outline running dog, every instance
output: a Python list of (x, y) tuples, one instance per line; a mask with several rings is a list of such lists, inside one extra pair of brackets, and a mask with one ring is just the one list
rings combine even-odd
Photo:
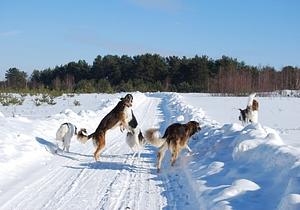
[(242, 123), (244, 125), (250, 123), (257, 123), (258, 121), (258, 109), (259, 105), (257, 100), (255, 99), (254, 98), (256, 94), (257, 93), (252, 93), (254, 94), (249, 95), (248, 101), (248, 105), (247, 105), (246, 109), (238, 109), (240, 110), (240, 114), (239, 119)]
[(100, 155), (105, 146), (105, 135), (107, 131), (114, 128), (119, 126), (122, 133), (126, 128), (129, 132), (130, 131), (132, 130), (128, 123), (131, 121), (132, 115), (131, 109), (133, 100), (133, 96), (131, 94), (127, 94), (124, 98), (121, 98), (117, 105), (103, 118), (94, 133), (87, 135), (86, 134), (84, 129), (81, 129), (78, 133), (78, 138), (82, 143), (86, 143), (91, 137), (93, 140), (93, 142), (96, 147), (96, 149), (94, 153), (94, 157), (97, 162), (98, 160)]
[(188, 144), (189, 138), (197, 132), (201, 130), (199, 123), (195, 121), (189, 121), (189, 122), (185, 124), (175, 123), (170, 125), (166, 130), (163, 136), (161, 137), (160, 137), (158, 129), (148, 129), (145, 133), (145, 137), (147, 141), (151, 144), (155, 146), (159, 146), (160, 147), (158, 152), (157, 159), (157, 172), (160, 172), (161, 164), (161, 163), (166, 151), (170, 148), (172, 156), (171, 161), (171, 166), (173, 166), (181, 150), (184, 148), (188, 149), (189, 153), (191, 150), (188, 146)]
[(59, 128), (56, 133), (57, 147), (55, 153), (57, 153), (59, 146), (58, 142), (62, 142), (63, 146), (63, 152), (65, 149), (68, 153), (69, 151), (71, 139), (74, 135), (77, 135), (77, 127), (71, 123), (63, 123)]

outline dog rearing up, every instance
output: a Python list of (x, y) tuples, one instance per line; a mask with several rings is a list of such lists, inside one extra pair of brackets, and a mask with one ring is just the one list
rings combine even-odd
[(107, 131), (114, 128), (118, 126), (120, 126), (121, 132), (125, 129), (130, 130), (130, 128), (128, 124), (131, 119), (131, 109), (133, 100), (133, 96), (131, 94), (127, 94), (124, 98), (121, 98), (117, 105), (103, 118), (94, 133), (90, 134), (91, 135), (86, 135), (86, 130), (83, 129), (78, 132), (78, 138), (82, 143), (86, 143), (92, 137), (95, 147), (96, 145), (96, 149), (94, 153), (94, 157), (97, 162), (98, 160), (100, 155), (105, 146), (105, 135)]
[(191, 150), (188, 146), (188, 142), (189, 138), (197, 132), (201, 130), (199, 123), (195, 121), (191, 121), (185, 124), (175, 123), (170, 125), (166, 130), (163, 136), (161, 138), (159, 135), (158, 129), (148, 129), (145, 134), (145, 137), (147, 141), (155, 146), (159, 146), (160, 147), (157, 155), (157, 171), (159, 172), (161, 167), (161, 163), (166, 151), (170, 148), (172, 156), (171, 159), (171, 166), (173, 166), (181, 150), (184, 148), (188, 149), (189, 153)]
[(257, 100), (255, 99), (254, 98), (256, 94), (254, 93), (250, 95), (249, 94), (248, 103), (246, 109), (240, 109), (239, 108), (240, 112), (239, 120), (242, 121), (243, 124), (253, 123), (257, 123), (258, 121), (258, 111), (259, 105)]

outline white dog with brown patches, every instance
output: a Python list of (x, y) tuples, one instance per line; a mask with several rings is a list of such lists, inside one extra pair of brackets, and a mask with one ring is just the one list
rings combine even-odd
[(246, 109), (240, 109), (239, 108), (240, 112), (239, 120), (242, 121), (243, 124), (253, 123), (257, 123), (258, 121), (258, 112), (259, 104), (257, 99), (255, 99), (256, 93), (253, 93), (249, 95), (248, 102)]

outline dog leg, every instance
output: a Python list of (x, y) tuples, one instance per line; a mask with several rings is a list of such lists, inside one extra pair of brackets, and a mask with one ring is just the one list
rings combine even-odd
[(192, 151), (188, 145), (186, 145), (186, 149), (187, 149), (189, 153), (192, 153)]
[(95, 153), (94, 151), (94, 155), (95, 161), (98, 161), (100, 155), (104, 147), (105, 147), (105, 132), (104, 134), (102, 133), (101, 133), (98, 138), (97, 147)]
[(126, 123), (124, 119), (121, 119), (120, 122), (120, 131), (123, 133), (126, 128)]
[(168, 143), (166, 141), (160, 148), (157, 155), (157, 170), (158, 174), (160, 172), (161, 164), (161, 163), (166, 151), (167, 151), (168, 147)]
[(177, 143), (177, 141), (172, 149), (172, 147), (171, 145), (172, 150), (171, 153), (172, 151), (171, 166), (174, 166), (176, 160), (178, 156), (179, 150)]
[(133, 151), (132, 159), (134, 159), (137, 153), (138, 152), (135, 152)]

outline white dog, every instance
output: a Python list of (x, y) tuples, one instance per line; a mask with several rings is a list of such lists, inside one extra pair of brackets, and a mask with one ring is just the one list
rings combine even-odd
[(69, 151), (71, 139), (74, 135), (77, 135), (77, 130), (76, 126), (71, 123), (63, 123), (59, 128), (56, 133), (57, 147), (56, 154), (59, 147), (59, 144), (57, 143), (61, 142), (63, 146), (63, 152), (65, 149), (68, 153)]
[(138, 158), (140, 158), (140, 153), (141, 151), (144, 147), (146, 143), (146, 141), (143, 136), (141, 131), (138, 127), (134, 129), (133, 128), (132, 132), (128, 132), (126, 138), (126, 142), (133, 152), (133, 158), (138, 152)]

